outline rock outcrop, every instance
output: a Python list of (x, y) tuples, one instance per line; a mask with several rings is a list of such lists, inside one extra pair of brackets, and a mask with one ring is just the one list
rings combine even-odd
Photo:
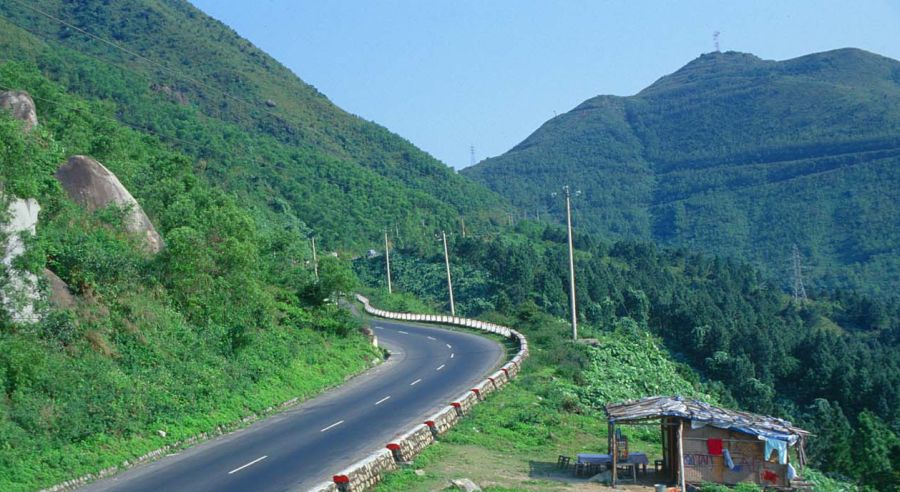
[(11, 112), (14, 118), (24, 121), (26, 130), (30, 130), (35, 127), (38, 123), (35, 104), (32, 98), (27, 92), (21, 91), (5, 91), (0, 93), (0, 107)]
[(65, 309), (73, 307), (76, 303), (76, 299), (71, 292), (68, 285), (52, 271), (46, 268), (42, 271), (48, 281), (49, 301), (52, 306), (58, 309)]
[(36, 275), (30, 272), (21, 270), (13, 266), (15, 259), (25, 253), (25, 236), (35, 235), (40, 207), (37, 201), (33, 199), (25, 199), (11, 198), (8, 205), (6, 221), (0, 226), (5, 242), (2, 262), (6, 275), (6, 280), (0, 293), (0, 302), (14, 323), (32, 323), (40, 321), (41, 315), (36, 311), (34, 303), (40, 299)]
[(112, 205), (128, 208), (128, 214), (125, 221), (126, 230), (141, 236), (146, 250), (151, 253), (158, 253), (164, 246), (163, 240), (139, 204), (113, 173), (96, 160), (86, 156), (75, 155), (71, 157), (56, 173), (56, 177), (60, 182), (70, 198), (90, 212)]

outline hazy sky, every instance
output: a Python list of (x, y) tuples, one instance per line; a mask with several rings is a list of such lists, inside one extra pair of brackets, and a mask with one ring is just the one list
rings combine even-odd
[(504, 153), (556, 113), (566, 112), (587, 98), (602, 94), (630, 95), (713, 48), (713, 33), (718, 30), (721, 49), (750, 52), (766, 59), (786, 59), (817, 51), (854, 46), (900, 60), (900, 0), (639, 1), (421, 0), (191, 0), (196, 6), (226, 24), (276, 58), (342, 108), (383, 125), (455, 168), (469, 166), (471, 144), (478, 160)]

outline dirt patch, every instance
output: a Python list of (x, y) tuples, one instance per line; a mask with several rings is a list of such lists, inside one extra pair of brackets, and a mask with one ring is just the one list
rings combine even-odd
[(443, 443), (440, 458), (425, 468), (429, 479), (416, 484), (410, 491), (439, 491), (448, 486), (451, 479), (468, 478), (483, 488), (494, 487), (526, 491), (550, 491), (590, 492), (623, 491), (645, 492), (654, 490), (651, 485), (620, 484), (616, 489), (582, 478), (575, 477), (571, 470), (567, 472), (556, 468), (556, 462), (530, 460), (526, 457), (515, 453), (496, 453), (474, 445), (463, 445)]

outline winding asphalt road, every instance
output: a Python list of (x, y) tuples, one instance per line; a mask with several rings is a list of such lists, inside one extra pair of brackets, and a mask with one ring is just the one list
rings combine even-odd
[(154, 491), (304, 491), (328, 479), (335, 473), (384, 446), (393, 438), (405, 432), (481, 380), (500, 363), (502, 348), (498, 343), (473, 334), (391, 321), (376, 320), (371, 323), (380, 344), (392, 353), (385, 363), (337, 388), (309, 401), (235, 432), (84, 487), (82, 491)]

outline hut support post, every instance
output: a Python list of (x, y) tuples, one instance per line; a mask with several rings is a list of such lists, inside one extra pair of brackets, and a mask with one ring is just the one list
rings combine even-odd
[(663, 475), (669, 467), (668, 447), (667, 438), (666, 434), (667, 430), (665, 423), (665, 418), (660, 418), (661, 441), (662, 445), (663, 469)]
[(615, 423), (610, 423), (610, 436), (612, 444), (611, 456), (612, 460), (612, 479), (611, 483), (613, 488), (615, 488), (617, 484), (618, 452), (618, 441), (615, 434)]
[(684, 470), (684, 462), (683, 441), (684, 437), (683, 432), (684, 424), (684, 420), (680, 418), (677, 435), (678, 445), (678, 477), (680, 489), (682, 492), (686, 491), (685, 475)]

